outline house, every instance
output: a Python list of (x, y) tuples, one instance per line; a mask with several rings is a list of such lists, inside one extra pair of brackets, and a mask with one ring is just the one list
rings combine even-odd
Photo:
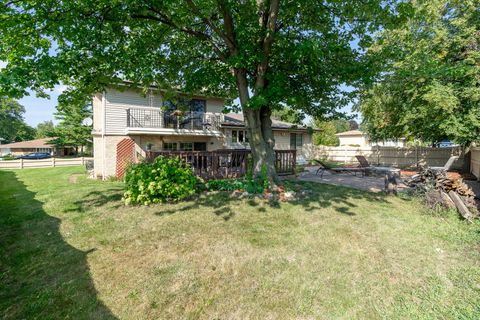
[(10, 154), (14, 156), (20, 156), (25, 155), (32, 152), (47, 152), (52, 155), (61, 156), (73, 154), (75, 152), (74, 148), (69, 147), (65, 147), (59, 148), (48, 142), (55, 138), (42, 138), (38, 139), (18, 142), (7, 144), (0, 144), (0, 156), (4, 156)]
[(367, 134), (359, 130), (351, 130), (345, 132), (337, 133), (336, 135), (339, 139), (339, 146), (365, 147), (377, 146), (396, 147), (405, 147), (405, 139), (392, 140), (376, 141), (372, 141), (369, 139)]
[[(200, 96), (187, 97), (179, 94), (175, 101), (165, 98), (165, 93), (155, 87), (151, 87), (146, 95), (139, 89), (119, 86), (115, 86), (98, 93), (93, 98), (93, 119), (94, 173), (96, 177), (115, 176), (122, 161), (135, 162), (146, 156), (146, 151), (210, 151), (222, 149), (248, 149), (249, 145), (242, 114), (224, 114), (224, 100), (218, 97)], [(273, 120), (273, 130), (275, 141), (275, 149), (285, 150), (296, 149), (301, 156), (304, 145), (311, 144), (311, 132), (306, 127), (293, 125), (282, 121)]]

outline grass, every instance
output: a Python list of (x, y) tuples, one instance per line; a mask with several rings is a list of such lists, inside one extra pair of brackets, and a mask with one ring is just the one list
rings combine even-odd
[(176, 204), (145, 207), (124, 207), (121, 201), (122, 183), (93, 181), (86, 178), (81, 167), (0, 171), (0, 313), (6, 319), (165, 319), (169, 318), (196, 319), (380, 319), (437, 319), (441, 318), (476, 319), (480, 313), (480, 224), (467, 225), (452, 213), (434, 215), (427, 212), (414, 200), (390, 197), (327, 185), (304, 183), (304, 187), (314, 191), (309, 198), (293, 203), (269, 203), (256, 199), (234, 200), (223, 192)]

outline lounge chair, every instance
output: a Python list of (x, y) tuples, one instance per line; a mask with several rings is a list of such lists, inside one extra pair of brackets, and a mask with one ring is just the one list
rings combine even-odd
[(365, 168), (357, 167), (345, 168), (347, 167), (333, 167), (330, 165), (325, 161), (320, 160), (316, 159), (311, 160), (316, 164), (320, 165), (319, 169), (317, 169), (316, 174), (321, 173), (320, 177), (323, 178), (323, 174), (327, 171), (331, 173), (352, 173), (356, 176), (357, 172), (362, 174), (362, 178), (365, 174)]
[(429, 167), (429, 169), (433, 171), (440, 172), (444, 171), (446, 172), (451, 169), (451, 168), (453, 164), (459, 157), (457, 156), (451, 156), (448, 160), (443, 167)]
[(370, 168), (372, 167), (368, 161), (364, 156), (360, 155), (357, 155), (355, 156), (360, 165), (360, 167), (365, 168)]

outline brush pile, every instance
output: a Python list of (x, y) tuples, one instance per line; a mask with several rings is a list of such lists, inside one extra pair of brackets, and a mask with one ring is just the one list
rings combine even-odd
[(479, 215), (478, 207), (475, 199), (476, 195), (470, 187), (463, 182), (461, 178), (449, 178), (446, 171), (440, 170), (424, 169), (424, 170), (404, 181), (406, 185), (414, 189), (419, 193), (424, 194), (427, 202), (431, 207), (440, 205), (445, 208), (456, 208), (465, 220), (471, 221)]

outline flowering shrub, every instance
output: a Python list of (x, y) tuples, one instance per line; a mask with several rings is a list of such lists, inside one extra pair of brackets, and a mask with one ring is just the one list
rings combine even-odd
[(131, 165), (127, 170), (125, 176), (125, 188), (124, 199), (126, 204), (141, 204), (148, 205), (152, 203), (158, 203), (176, 201), (183, 199), (195, 193), (196, 187), (199, 181), (193, 174), (191, 168), (187, 165), (179, 158), (168, 158), (160, 156), (155, 159), (152, 164), (142, 163)]

